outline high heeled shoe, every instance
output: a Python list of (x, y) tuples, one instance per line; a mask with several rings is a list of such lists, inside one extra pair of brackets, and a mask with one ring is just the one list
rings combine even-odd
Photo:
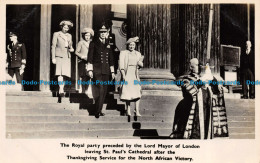
[(141, 117), (142, 116), (139, 111), (134, 110), (136, 111), (134, 111), (136, 117)]
[(126, 115), (129, 116), (131, 116), (131, 113), (130, 109), (127, 109), (126, 111)]

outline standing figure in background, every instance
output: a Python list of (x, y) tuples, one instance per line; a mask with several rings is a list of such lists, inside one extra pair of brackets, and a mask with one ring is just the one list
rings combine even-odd
[[(85, 81), (89, 80), (89, 79), (87, 71), (87, 62), (89, 49), (89, 45), (94, 35), (94, 31), (90, 28), (84, 28), (82, 32), (82, 36), (83, 40), (79, 41), (79, 42), (76, 49), (75, 54), (79, 57), (78, 62), (79, 60), (78, 66), (78, 70), (79, 76), (81, 81)], [(86, 86), (88, 85), (80, 85), (80, 89), (84, 94), (87, 89)]]
[(17, 81), (15, 81), (19, 84), (21, 84), (26, 63), (26, 49), (24, 43), (20, 43), (18, 40), (17, 34), (13, 32), (10, 32), (9, 34), (9, 38), (11, 42), (11, 43), (7, 45), (7, 60), (8, 74), (13, 78), (15, 74), (15, 76)]
[[(210, 68), (208, 64), (206, 65), (205, 74), (201, 77), (199, 74), (199, 64), (197, 58), (190, 59), (190, 70), (191, 72), (187, 75), (181, 76), (179, 80), (182, 82), (181, 86), (183, 94), (184, 99), (180, 101), (176, 108), (173, 126), (173, 130), (170, 136), (171, 138), (182, 139), (201, 139), (226, 138), (229, 136), (228, 131), (226, 111), (224, 98), (223, 85), (218, 85), (208, 84), (209, 80), (210, 81), (216, 82), (222, 79), (212, 76)], [(195, 82), (201, 82), (201, 84), (192, 84)], [(204, 86), (202, 82), (207, 82)]]
[(107, 42), (110, 46), (113, 53), (116, 51), (118, 51), (116, 44), (115, 35), (116, 34), (112, 33), (112, 26), (113, 24), (111, 20), (107, 20), (106, 23), (107, 31), (106, 40)]
[(93, 86), (93, 97), (95, 101), (95, 117), (98, 118), (105, 115), (102, 111), (103, 104), (106, 96), (107, 90), (107, 84), (103, 83), (109, 81), (109, 76), (111, 73), (112, 77), (112, 81), (115, 77), (114, 68), (114, 57), (111, 48), (107, 42), (106, 41), (107, 29), (104, 23), (101, 27), (99, 30), (99, 38), (94, 41), (90, 43), (89, 49), (88, 60), (88, 68), (89, 76), (93, 79), (93, 83), (95, 83)]
[(255, 97), (255, 88), (254, 84), (249, 84), (249, 91), (248, 90), (248, 87), (247, 80), (252, 81), (254, 81), (254, 74), (252, 73), (254, 69), (254, 54), (251, 49), (252, 45), (250, 41), (246, 41), (246, 49), (245, 53), (242, 53), (241, 58), (241, 67), (242, 85), (243, 94), (242, 98), (244, 99), (248, 99), (248, 93), (249, 92), (249, 97), (249, 98), (254, 99)]
[(135, 110), (135, 115), (137, 116), (141, 116), (139, 106), (141, 95), (141, 85), (137, 84), (133, 84), (136, 83), (133, 81), (140, 81), (139, 75), (138, 71), (139, 67), (143, 67), (143, 61), (144, 57), (141, 54), (141, 53), (135, 50), (136, 46), (136, 41), (137, 43), (139, 39), (140, 38), (136, 37), (135, 38), (131, 38), (126, 42), (128, 49), (120, 52), (120, 62), (119, 66), (122, 76), (123, 80), (128, 83), (123, 85), (121, 89), (122, 89), (120, 96), (121, 100), (126, 102), (126, 112), (128, 116), (131, 116), (131, 111), (130, 102), (135, 102), (136, 105)]
[[(66, 77), (70, 78), (71, 76), (71, 52), (74, 52), (74, 50), (72, 46), (72, 38), (71, 34), (67, 33), (69, 30), (69, 29), (73, 27), (73, 23), (71, 21), (67, 20), (62, 20), (64, 21), (61, 21), (59, 25), (60, 25), (61, 31), (57, 32), (56, 31), (53, 35), (51, 50), (52, 54), (52, 63), (55, 64), (56, 64), (56, 70), (55, 75), (58, 76), (58, 82), (61, 83), (64, 81), (64, 77)], [(64, 84), (60, 84), (59, 87), (59, 93), (60, 97), (63, 97), (64, 95)]]
[[(113, 24), (111, 20), (109, 19), (110, 20), (106, 20), (107, 33), (106, 37), (106, 41), (107, 43), (110, 47), (114, 57), (114, 67), (116, 71), (115, 74), (115, 80), (119, 82), (121, 78), (121, 74), (118, 68), (119, 62), (118, 64), (119, 60), (119, 51), (116, 45), (116, 40), (115, 35), (116, 34), (112, 33), (112, 26)], [(108, 87), (108, 91), (111, 92), (115, 92), (113, 91), (117, 92), (118, 86), (119, 85), (109, 85)]]

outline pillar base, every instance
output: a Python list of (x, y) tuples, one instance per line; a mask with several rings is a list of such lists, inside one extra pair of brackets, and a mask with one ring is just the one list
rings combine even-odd
[[(174, 75), (168, 70), (162, 69), (152, 69), (148, 68), (146, 69), (141, 69), (139, 72), (140, 80), (143, 81), (152, 82), (154, 79), (154, 81), (163, 82), (163, 81), (167, 82), (174, 81), (175, 79)], [(155, 84), (144, 84), (140, 86), (142, 86), (142, 90), (172, 90), (177, 91), (181, 90), (178, 86), (174, 85), (160, 84), (153, 83)]]

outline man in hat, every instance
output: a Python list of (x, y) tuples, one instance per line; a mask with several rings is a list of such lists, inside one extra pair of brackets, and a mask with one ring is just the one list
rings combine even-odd
[(25, 46), (24, 44), (19, 42), (17, 36), (17, 34), (13, 32), (10, 32), (9, 35), (8, 35), (11, 42), (11, 43), (7, 45), (7, 61), (8, 73), (12, 78), (15, 75), (17, 81), (16, 82), (20, 84), (23, 78), (23, 75), (26, 63), (26, 51)]
[(94, 83), (93, 88), (93, 95), (95, 102), (95, 117), (99, 119), (99, 116), (104, 116), (104, 113), (102, 113), (102, 109), (104, 101), (106, 96), (107, 90), (107, 84), (103, 83), (109, 81), (109, 77), (110, 73), (112, 75), (112, 79), (114, 79), (115, 75), (114, 70), (114, 57), (112, 52), (111, 47), (106, 41), (107, 29), (104, 23), (102, 25), (99, 30), (99, 38), (94, 41), (90, 43), (89, 49), (88, 60), (88, 68), (89, 76), (94, 79), (93, 80)]
[(222, 85), (212, 84), (214, 82), (220, 81), (220, 78), (212, 75), (211, 72), (210, 67), (206, 64), (205, 74), (201, 77), (199, 74), (199, 63), (197, 58), (190, 59), (190, 73), (179, 78), (181, 82), (181, 86), (184, 98), (180, 102), (177, 106), (175, 113), (172, 135), (171, 133), (170, 137), (180, 139), (210, 139), (224, 137), (222, 138), (228, 137), (228, 131), (226, 111), (223, 93), (223, 89)]
[[(248, 99), (248, 98), (254, 99), (255, 97), (255, 86), (252, 84), (247, 84), (247, 81), (254, 81), (254, 73), (253, 75), (254, 67), (254, 54), (251, 49), (252, 46), (251, 41), (246, 41), (246, 51), (241, 56), (241, 68), (242, 86), (243, 94), (242, 98), (244, 99)], [(249, 93), (249, 98), (248, 96), (248, 91)], [(248, 89), (249, 86), (249, 91)]]

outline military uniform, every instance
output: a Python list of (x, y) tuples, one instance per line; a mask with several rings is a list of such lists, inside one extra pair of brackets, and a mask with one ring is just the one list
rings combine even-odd
[[(109, 76), (111, 72), (114, 72), (114, 60), (112, 51), (110, 46), (106, 43), (102, 43), (100, 39), (98, 39), (94, 42), (91, 42), (89, 47), (88, 62), (88, 71), (93, 71), (93, 82), (96, 83), (98, 79), (100, 83), (102, 81), (107, 81), (109, 80)], [(95, 105), (96, 113), (97, 114), (101, 113), (102, 108), (105, 98), (107, 90), (107, 85), (98, 84), (94, 84), (93, 87), (93, 96), (95, 101)]]
[(17, 83), (21, 83), (23, 76), (22, 78), (22, 74), (20, 74), (20, 68), (21, 66), (26, 64), (26, 51), (24, 43), (16, 42), (17, 43), (13, 45), (12, 43), (8, 45), (7, 46), (7, 55), (8, 69), (8, 73), (12, 78), (14, 75), (14, 74), (16, 75)]

